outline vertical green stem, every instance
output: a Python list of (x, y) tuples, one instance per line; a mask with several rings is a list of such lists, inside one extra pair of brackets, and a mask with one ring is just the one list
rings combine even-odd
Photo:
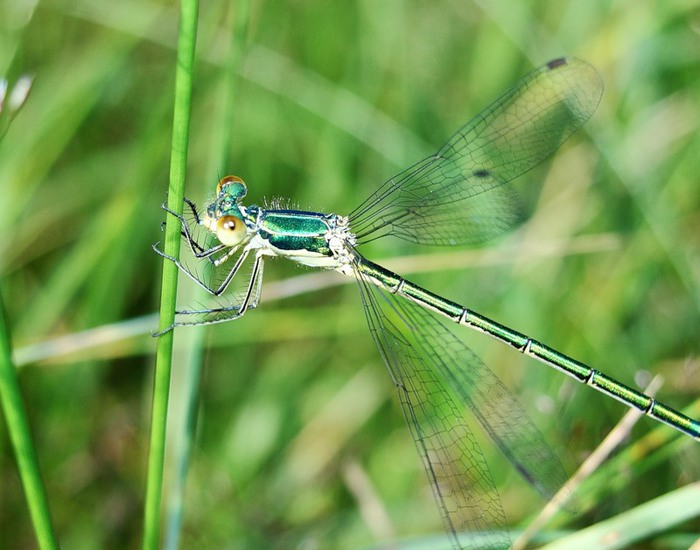
[(32, 521), (39, 545), (42, 550), (57, 549), (58, 545), (52, 526), (47, 497), (41, 478), (37, 456), (33, 445), (26, 412), (20, 390), (15, 367), (12, 360), (11, 342), (8, 325), (5, 318), (4, 307), (0, 295), (0, 400), (6, 420), (10, 437), (27, 501)]
[[(170, 414), (171, 422), (175, 422), (168, 432), (168, 447), (173, 453), (173, 476), (169, 487), (166, 480), (166, 516), (163, 549), (174, 550), (179, 547), (185, 502), (184, 493), (189, 466), (191, 447), (194, 437), (205, 334), (204, 327), (193, 327), (187, 333), (187, 350), (182, 362), (185, 381), (180, 385), (182, 402), (180, 410), (181, 418), (177, 417), (179, 411), (171, 409)], [(222, 104), (220, 116), (214, 116), (213, 120), (219, 127), (212, 129), (212, 134), (219, 137), (212, 146), (211, 173), (227, 174), (234, 131), (235, 111), (235, 100), (238, 81), (240, 64), (245, 52), (246, 41), (250, 12), (250, 0), (239, 0), (232, 8), (233, 23), (231, 31), (229, 50), (222, 73)], [(206, 300), (207, 296), (202, 289), (196, 289), (201, 296), (200, 300)], [(207, 264), (203, 268), (205, 274), (212, 267)], [(179, 425), (182, 431), (178, 433), (174, 433)]]
[[(193, 70), (198, 12), (198, 0), (181, 0), (175, 85), (175, 93), (168, 204), (173, 211), (182, 212), (184, 185), (186, 171), (193, 75)], [(173, 335), (172, 330), (158, 338), (152, 407), (152, 415), (145, 508), (143, 549), (156, 550), (159, 545), (160, 512), (162, 496), (166, 424), (172, 363)], [(177, 267), (171, 262), (164, 262), (163, 271), (159, 330), (170, 327), (174, 320), (178, 272)], [(164, 247), (165, 254), (179, 258), (180, 224), (170, 215), (166, 223)]]

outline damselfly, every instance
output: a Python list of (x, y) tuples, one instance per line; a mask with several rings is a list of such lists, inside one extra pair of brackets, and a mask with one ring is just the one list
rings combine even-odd
[[(265, 257), (283, 257), (307, 266), (332, 269), (357, 280), (369, 329), (388, 368), (412, 436), (430, 480), (445, 527), (455, 549), (471, 544), (460, 540), (461, 531), (482, 531), (505, 525), (505, 517), (483, 455), (465, 421), (463, 407), (467, 407), (515, 468), (546, 498), (553, 495), (566, 478), (563, 468), (517, 401), (492, 371), (436, 318), (433, 313), (490, 336), (699, 441), (700, 423), (645, 395), (533, 339), (429, 291), (366, 259), (357, 249), (361, 244), (390, 235), (420, 244), (451, 245), (480, 242), (502, 233), (515, 222), (512, 180), (538, 165), (586, 122), (598, 106), (603, 90), (600, 74), (590, 65), (574, 58), (556, 59), (525, 76), (508, 92), (455, 133), (437, 152), (390, 179), (347, 216), (242, 205), (247, 189), (241, 178), (230, 176), (219, 180), (215, 197), (200, 214), (194, 203), (184, 199), (194, 219), (189, 223), (183, 216), (165, 208), (183, 223), (182, 235), (196, 259), (211, 263), (213, 273), (222, 273), (215, 283), (155, 248), (213, 296), (222, 296), (245, 264), (251, 273), (232, 300), (214, 308), (179, 312), (174, 326), (215, 323), (238, 318), (259, 304)], [(202, 242), (196, 239), (196, 226), (204, 227), (210, 240)], [(509, 544), (504, 534), (501, 546)]]

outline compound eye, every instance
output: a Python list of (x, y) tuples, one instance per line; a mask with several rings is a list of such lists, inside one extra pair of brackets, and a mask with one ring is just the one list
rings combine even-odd
[(242, 198), (247, 194), (247, 188), (243, 180), (237, 176), (230, 175), (223, 178), (218, 182), (216, 192), (218, 196), (224, 187), (226, 188), (226, 192), (233, 196), (235, 200)]
[(235, 247), (244, 241), (247, 233), (247, 229), (244, 222), (240, 219), (234, 216), (226, 215), (218, 219), (216, 226), (216, 235), (219, 241), (224, 245), (230, 247)]

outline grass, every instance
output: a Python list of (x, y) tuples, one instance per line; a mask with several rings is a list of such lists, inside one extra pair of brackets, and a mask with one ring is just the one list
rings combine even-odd
[[(167, 206), (171, 212), (182, 213), (189, 144), (189, 135), (199, 3), (195, 0), (181, 3), (175, 83), (174, 112), (169, 185)], [(159, 549), (161, 507), (166, 446), (167, 421), (173, 358), (173, 333), (170, 331), (158, 337), (151, 418), (151, 428), (144, 522), (143, 549)], [(178, 269), (174, 262), (166, 262), (163, 267), (159, 331), (163, 331), (174, 324), (177, 294)], [(181, 228), (179, 223), (171, 217), (166, 221), (163, 252), (171, 258), (178, 258)]]
[(50, 549), (58, 548), (57, 540), (53, 529), (46, 492), (43, 484), (25, 407), (22, 398), (15, 366), (11, 354), (11, 337), (5, 320), (4, 309), (0, 298), (0, 396), (19, 475), (21, 479), (37, 541), (41, 548)]
[[(212, 2), (200, 7), (185, 194), (201, 204), (221, 174), (236, 173), (248, 182), (250, 203), (282, 195), (304, 208), (345, 213), (391, 175), (435, 149), (452, 132), (530, 68), (565, 53), (580, 56), (598, 67), (607, 83), (603, 102), (591, 122), (552, 162), (522, 180), (527, 223), (507, 237), (475, 250), (429, 250), (394, 241), (367, 246), (366, 255), (453, 299), (528, 334), (627, 383), (645, 386), (653, 373), (664, 377), (660, 400), (699, 413), (700, 242), (698, 29), (700, 1), (675, 0), (650, 6), (639, 2), (560, 2), (466, 2), (369, 3)], [(0, 143), (0, 279), (21, 387), (55, 530), (62, 547), (124, 548), (142, 546), (154, 362), (162, 264), (149, 246), (160, 239), (171, 141), (178, 13), (170, 4), (96, 1), (80, 4), (51, 0), (33, 6), (11, 1), (0, 7), (0, 73), (13, 81), (27, 72), (36, 76), (30, 97)], [(393, 537), (441, 536), (440, 522), (384, 368), (368, 334), (355, 288), (332, 276), (270, 262), (261, 307), (234, 324), (175, 332), (164, 480), (162, 538), (168, 547), (297, 548), (367, 548)], [(577, 492), (578, 510), (555, 517), (543, 537), (590, 528), (638, 529), (645, 534), (635, 547), (687, 549), (700, 530), (688, 493), (700, 477), (698, 445), (642, 418), (612, 459), (597, 469)], [(626, 411), (621, 406), (475, 334), (461, 335), (519, 397), (566, 467), (572, 473)], [(36, 538), (6, 431), (0, 465), (0, 530), (6, 548), (33, 546)], [(485, 440), (483, 446), (512, 529), (524, 528), (543, 505)], [(177, 303), (190, 306), (202, 298), (183, 281)], [(646, 502), (663, 504), (638, 520)]]

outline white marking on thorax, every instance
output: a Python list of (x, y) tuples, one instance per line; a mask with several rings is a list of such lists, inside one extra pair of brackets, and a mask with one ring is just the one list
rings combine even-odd
[(353, 273), (352, 263), (355, 257), (354, 250), (354, 246), (356, 243), (356, 238), (349, 228), (349, 221), (347, 217), (337, 215), (330, 219), (329, 229), (324, 236), (332, 253), (335, 264), (333, 268), (337, 271), (345, 275), (351, 276)]

